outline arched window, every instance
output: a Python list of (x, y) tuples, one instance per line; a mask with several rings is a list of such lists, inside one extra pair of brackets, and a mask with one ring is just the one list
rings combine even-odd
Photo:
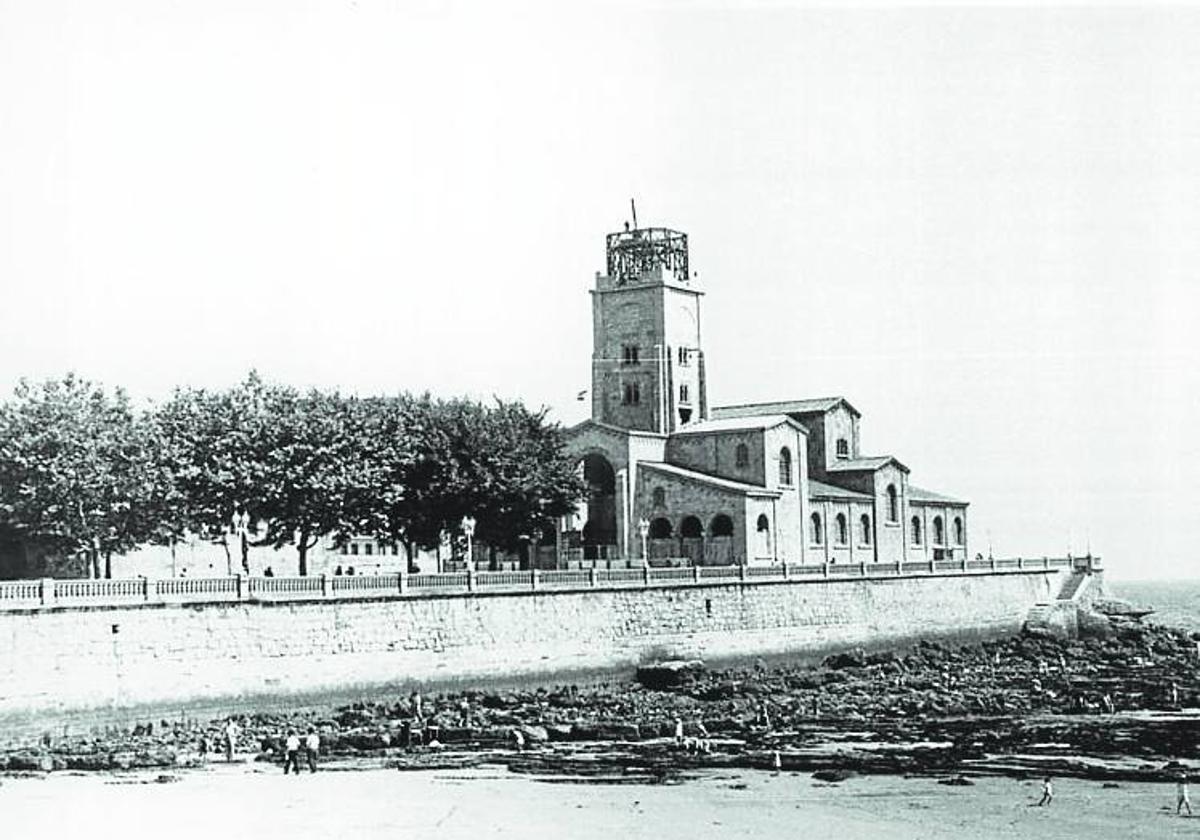
[(771, 556), (770, 526), (768, 517), (764, 514), (760, 514), (757, 519), (756, 527), (758, 538), (758, 556), (763, 557)]
[(666, 498), (664, 488), (660, 487), (655, 487), (652, 494), (653, 506), (657, 508), (665, 507)]
[(733, 522), (731, 518), (724, 514), (717, 514), (712, 520), (710, 524), (710, 535), (713, 537), (733, 537)]
[(812, 545), (821, 545), (823, 540), (822, 521), (819, 513), (814, 512), (811, 516), (811, 528), (810, 537)]
[(870, 545), (872, 540), (871, 521), (869, 515), (863, 514), (860, 519), (860, 540), (862, 545)]
[(840, 459), (849, 459), (849, 448), (847, 440), (844, 438), (839, 438), (836, 442), (836, 456)]
[(911, 520), (911, 534), (912, 544), (919, 547), (922, 543), (922, 539), (921, 520), (919, 516), (913, 516)]
[(962, 519), (956, 516), (953, 521), (954, 539), (955, 545), (963, 545), (965, 541), (965, 537)]
[(785, 446), (780, 450), (779, 463), (779, 480), (781, 485), (792, 485), (792, 456), (789, 448)]
[(848, 539), (847, 521), (844, 514), (838, 513), (836, 517), (836, 523), (837, 545), (847, 545)]
[(669, 520), (665, 518), (660, 517), (654, 519), (650, 524), (649, 537), (653, 539), (659, 539), (670, 538), (672, 535), (672, 526)]
[(899, 522), (899, 511), (898, 496), (896, 488), (894, 484), (889, 484), (886, 491), (887, 495), (887, 503), (888, 521), (894, 523)]
[(943, 545), (945, 541), (944, 528), (943, 520), (940, 516), (936, 516), (933, 520), (933, 544), (937, 546)]
[(749, 451), (747, 445), (743, 443), (739, 443), (736, 448), (735, 453), (735, 466), (738, 468), (746, 468), (749, 464)]
[(699, 519), (694, 516), (689, 516), (684, 518), (681, 523), (680, 530), (681, 536), (685, 538), (701, 538), (703, 535), (703, 527)]

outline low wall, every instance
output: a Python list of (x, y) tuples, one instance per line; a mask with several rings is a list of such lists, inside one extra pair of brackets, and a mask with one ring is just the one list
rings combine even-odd
[(692, 582), (641, 587), (430, 595), (422, 597), (266, 603), (259, 602), (12, 609), (0, 613), (0, 720), (29, 723), (80, 710), (111, 711), (136, 707), (214, 701), (238, 704), (262, 697), (299, 696), (405, 686), (625, 668), (658, 656), (719, 659), (800, 652), (815, 655), (830, 649), (952, 634), (995, 634), (1019, 631), (1030, 606), (1055, 598), (1070, 570), (1049, 568), (968, 574), (899, 575), (886, 578)]

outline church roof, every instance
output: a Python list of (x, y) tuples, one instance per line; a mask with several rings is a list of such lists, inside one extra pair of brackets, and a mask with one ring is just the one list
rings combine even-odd
[(873, 497), (868, 494), (839, 487), (811, 479), (809, 479), (809, 499), (834, 499), (864, 501), (871, 501)]
[(743, 416), (704, 420), (683, 426), (675, 431), (674, 435), (707, 434), (725, 432), (760, 430), (770, 429), (783, 424), (789, 424), (806, 435), (808, 431), (790, 417), (784, 414), (765, 415)]
[(907, 490), (907, 494), (909, 502), (925, 503), (942, 503), (966, 506), (967, 502), (946, 496), (914, 486), (910, 484)]
[(594, 427), (620, 435), (626, 435), (664, 439), (666, 435), (649, 431), (625, 428), (592, 419), (586, 419), (565, 429), (568, 434), (572, 434), (587, 427)]
[(831, 397), (760, 403), (743, 404), (715, 407), (711, 411), (711, 415), (715, 418), (744, 417), (771, 414), (822, 414), (842, 404), (856, 417), (861, 417), (860, 412), (841, 396)]
[(893, 456), (875, 456), (836, 460), (827, 467), (827, 472), (850, 472), (873, 471), (889, 464), (894, 464), (904, 472), (911, 472), (906, 466)]
[(753, 485), (713, 476), (662, 462), (643, 462), (638, 463), (638, 468), (644, 468), (670, 475), (674, 477), (749, 495), (776, 497), (781, 495), (780, 491), (770, 490), (761, 486)]

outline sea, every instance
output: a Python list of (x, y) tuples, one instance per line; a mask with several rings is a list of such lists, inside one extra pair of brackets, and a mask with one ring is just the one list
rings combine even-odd
[(1184, 629), (1195, 632), (1200, 631), (1200, 579), (1181, 579), (1175, 580), (1132, 581), (1107, 581), (1107, 588), (1113, 596), (1126, 600), (1138, 606), (1153, 608), (1154, 613), (1146, 619), (1157, 624)]

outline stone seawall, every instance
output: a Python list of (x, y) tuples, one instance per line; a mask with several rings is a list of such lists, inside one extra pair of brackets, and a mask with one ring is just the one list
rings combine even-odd
[(815, 655), (831, 649), (945, 635), (1017, 632), (1033, 604), (1055, 598), (1068, 572), (1051, 569), (960, 575), (923, 574), (871, 580), (800, 580), (533, 592), (459, 594), (400, 599), (336, 600), (313, 603), (243, 603), (34, 609), (0, 612), (0, 718), (25, 722), (80, 711), (110, 712), (128, 708), (213, 701), (245, 704), (257, 697), (302, 696), (413, 685), (542, 676), (628, 667), (658, 656), (719, 659), (796, 652)]

